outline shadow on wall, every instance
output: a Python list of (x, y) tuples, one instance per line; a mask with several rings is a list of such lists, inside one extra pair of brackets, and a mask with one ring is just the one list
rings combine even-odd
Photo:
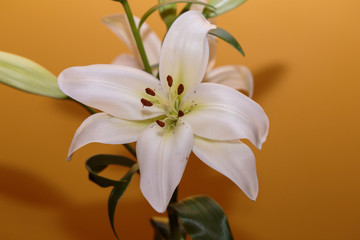
[[(26, 205), (30, 207), (40, 207), (46, 211), (54, 212), (58, 217), (59, 225), (64, 229), (63, 231), (76, 239), (82, 240), (97, 239), (116, 239), (111, 229), (107, 214), (107, 200), (94, 204), (81, 203), (81, 205), (77, 205), (71, 202), (52, 186), (36, 176), (17, 169), (5, 166), (0, 166), (0, 197), (10, 198), (14, 202), (19, 202), (19, 205)], [(152, 238), (152, 232), (149, 219), (154, 213), (150, 206), (143, 204), (138, 201), (133, 202), (127, 201), (120, 201), (115, 216), (115, 225), (119, 235), (124, 239), (129, 239), (129, 236), (135, 236), (137, 240), (145, 236)], [(103, 189), (99, 188), (99, 190), (104, 192), (104, 198), (105, 200), (110, 192), (110, 189)], [(140, 231), (138, 231), (139, 226), (147, 225)], [(13, 212), (16, 214), (21, 218), (21, 213)], [(133, 187), (137, 187), (133, 183)]]
[[(45, 211), (53, 212), (58, 218), (58, 223), (53, 223), (61, 227), (66, 234), (80, 240), (99, 239), (116, 239), (111, 229), (107, 214), (107, 203), (106, 198), (110, 192), (110, 188), (107, 189), (97, 188), (104, 193), (104, 201), (93, 203), (82, 202), (81, 204), (76, 204), (72, 202), (53, 186), (35, 175), (29, 173), (15, 168), (0, 166), (0, 197), (10, 198), (14, 202), (19, 202), (19, 205), (41, 208)], [(151, 239), (153, 232), (149, 221), (152, 216), (161, 214), (156, 213), (145, 200), (140, 198), (139, 201), (119, 201), (115, 215), (115, 226), (121, 239)], [(215, 199), (226, 199), (220, 203), (223, 204), (230, 200), (232, 191), (241, 191), (224, 176), (215, 172), (193, 156), (191, 165), (187, 172), (188, 178), (183, 182), (182, 187), (185, 193), (184, 198), (194, 194), (187, 195), (192, 186), (197, 185), (196, 194), (206, 194)], [(231, 229), (236, 236), (248, 240), (253, 239), (246, 235), (246, 231), (242, 231), (238, 229)], [(239, 200), (244, 204), (245, 211), (250, 201), (245, 196)], [(201, 184), (193, 184), (202, 178), (205, 182)], [(132, 183), (129, 188), (133, 187), (138, 188), (138, 185)], [(21, 216), (19, 212), (13, 212)], [(224, 194), (229, 196), (224, 198)], [(141, 231), (138, 230), (140, 225)]]
[(253, 71), (254, 85), (254, 93), (253, 98), (255, 101), (259, 101), (260, 99), (264, 98), (264, 95), (273, 88), (281, 82), (282, 76), (287, 70), (287, 66), (283, 64), (279, 63), (275, 63), (261, 68), (257, 70)]

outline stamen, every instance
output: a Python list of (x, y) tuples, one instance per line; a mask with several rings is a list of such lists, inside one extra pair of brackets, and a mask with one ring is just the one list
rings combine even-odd
[(184, 116), (184, 112), (181, 110), (179, 110), (178, 113), (178, 117), (180, 117)]
[(168, 86), (171, 87), (172, 87), (173, 83), (173, 79), (169, 74), (167, 77)]
[(148, 95), (155, 96), (155, 92), (150, 88), (146, 88), (145, 91)]
[(166, 124), (162, 121), (158, 120), (156, 120), (156, 122), (159, 126), (163, 128), (165, 125)]
[(150, 107), (154, 104), (148, 100), (147, 100), (143, 98), (142, 97), (141, 102), (144, 106)]
[(181, 84), (178, 86), (177, 93), (178, 95), (182, 94), (184, 90), (184, 86), (185, 85)]

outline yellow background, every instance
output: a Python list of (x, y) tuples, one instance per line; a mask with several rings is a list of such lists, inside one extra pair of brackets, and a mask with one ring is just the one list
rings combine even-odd
[[(195, 194), (207, 194), (219, 202), (228, 216), (235, 239), (251, 240), (314, 239), (360, 239), (360, 183), (359, 179), (360, 161), (359, 147), (360, 121), (360, 71), (359, 67), (360, 47), (360, 2), (355, 0), (306, 0), (300, 1), (278, 0), (250, 0), (239, 8), (217, 19), (218, 26), (226, 29), (238, 39), (248, 55), (244, 58), (229, 46), (220, 41), (216, 65), (245, 64), (252, 70), (255, 80), (255, 90), (254, 99), (262, 105), (270, 119), (270, 134), (261, 151), (255, 150), (260, 187), (258, 201), (252, 202), (230, 181), (192, 156), (180, 186), (180, 199)], [(97, 153), (127, 153), (122, 147), (97, 144), (92, 144), (78, 151), (71, 162), (65, 162), (67, 151), (75, 130), (87, 116), (87, 112), (73, 102), (50, 99), (21, 92), (5, 86), (0, 86), (1, 127), (0, 134), (0, 239), (65, 239), (69, 240), (114, 239), (107, 217), (107, 198), (110, 190), (100, 188), (88, 180), (84, 163), (87, 158)], [(38, 0), (0, 0), (0, 50), (11, 52), (30, 58), (43, 65), (57, 75), (64, 69), (70, 66), (109, 62), (120, 53), (129, 51), (100, 21), (101, 16), (122, 12), (121, 4), (108, 0), (64, 0), (60, 1)], [(139, 191), (139, 179), (137, 175), (118, 206), (115, 219), (117, 230), (122, 239), (151, 239), (152, 235), (149, 218), (157, 214), (147, 203)], [(135, 15), (141, 16), (155, 1), (129, 1)], [(164, 32), (164, 26), (155, 13), (147, 22), (160, 34)], [(122, 169), (116, 169), (108, 173), (118, 177), (123, 173)]]

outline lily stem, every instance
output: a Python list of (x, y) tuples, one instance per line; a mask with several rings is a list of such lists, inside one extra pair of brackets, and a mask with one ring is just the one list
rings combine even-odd
[(150, 74), (152, 74), (152, 73), (151, 67), (148, 61), (144, 47), (142, 41), (139, 30), (136, 25), (134, 19), (133, 15), (127, 0), (122, 0), (124, 1), (120, 1), (123, 6), (124, 9), (128, 19), (131, 29), (137, 45), (145, 70), (147, 72)]
[[(183, 239), (181, 235), (180, 227), (180, 223), (177, 214), (173, 208), (168, 207), (167, 211), (169, 220), (170, 230), (170, 239), (173, 240), (181, 240)], [(177, 201), (177, 198), (178, 188), (176, 188), (173, 194), (169, 204), (178, 202)]]

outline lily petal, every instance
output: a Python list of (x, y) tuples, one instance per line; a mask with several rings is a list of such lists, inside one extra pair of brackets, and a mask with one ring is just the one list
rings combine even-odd
[(90, 143), (96, 142), (100, 143), (111, 144), (123, 144), (133, 142), (137, 140), (140, 133), (142, 131), (149, 125), (149, 121), (129, 121), (120, 119), (109, 115), (105, 113), (98, 113), (92, 115), (83, 121), (83, 122), (77, 130), (71, 144), (68, 155), (68, 161), (74, 152), (78, 149)]
[[(214, 67), (216, 59), (216, 49), (217, 41), (216, 37), (212, 35), (208, 35), (207, 37), (209, 45), (209, 58), (208, 62), (207, 71), (208, 71)], [(211, 21), (210, 20), (212, 19), (208, 19), (211, 23), (216, 24)], [(206, 78), (206, 75), (205, 76)]]
[(254, 86), (253, 79), (252, 75), (250, 71), (247, 67), (238, 65), (230, 65), (221, 67), (208, 71), (205, 77), (204, 81), (208, 82), (219, 83), (233, 88), (239, 90), (243, 90), (247, 92), (250, 98), (252, 97), (253, 93)]
[(135, 68), (140, 69), (142, 68), (141, 63), (139, 63), (137, 59), (133, 56), (128, 54), (121, 54), (113, 60), (112, 64), (123, 65), (123, 66), (127, 66)]
[(202, 83), (193, 89), (184, 99), (180, 108), (189, 111), (185, 113), (184, 120), (188, 121), (192, 127), (194, 134), (206, 138), (216, 140), (230, 140), (246, 138), (250, 140), (256, 147), (260, 149), (262, 144), (266, 139), (269, 126), (269, 121), (263, 109), (255, 102), (241, 93), (229, 87), (220, 84), (208, 83)]
[(258, 192), (258, 182), (254, 155), (249, 147), (245, 144), (238, 140), (228, 141), (219, 141), (211, 140), (195, 136), (194, 139), (194, 145), (193, 152), (197, 155), (199, 159), (212, 168), (226, 176), (231, 180), (252, 200), (256, 199)]
[[(131, 51), (136, 57), (138, 63), (142, 66), (141, 58), (134, 38), (126, 14), (117, 14), (115, 15), (107, 16), (102, 19), (103, 23), (112, 30), (114, 34), (115, 34), (128, 46)], [(160, 55), (161, 41), (158, 37), (155, 32), (151, 30), (149, 26), (145, 22), (141, 28), (140, 33), (143, 43), (150, 65), (154, 65), (158, 64), (159, 57)], [(134, 16), (135, 24), (138, 26), (140, 19)]]
[(160, 127), (155, 123), (151, 125), (140, 134), (137, 144), (137, 153), (140, 172), (140, 187), (143, 194), (148, 201), (156, 211), (161, 212), (165, 211), (173, 193), (180, 181), (187, 163), (187, 160), (193, 146), (193, 135), (191, 127), (188, 123), (179, 120), (175, 128), (166, 130)]
[(167, 78), (168, 75), (172, 76), (175, 85), (174, 89), (176, 89), (179, 84), (183, 84), (185, 88), (184, 94), (194, 86), (200, 83), (204, 76), (207, 67), (209, 56), (209, 46), (207, 38), (207, 32), (212, 29), (217, 28), (211, 24), (203, 17), (201, 13), (194, 11), (188, 11), (180, 16), (172, 25), (165, 38), (162, 47), (159, 66), (160, 78), (164, 87), (168, 87)]
[(160, 82), (153, 76), (143, 71), (133, 68), (124, 66), (107, 64), (109, 65), (93, 65), (81, 67), (75, 67), (69, 68), (60, 73), (58, 80), (60, 89), (69, 96), (84, 104), (101, 110), (107, 113), (120, 118), (130, 120), (140, 120), (149, 119), (164, 114), (163, 109), (154, 104), (152, 107), (144, 107), (141, 102), (142, 97), (152, 101), (153, 97), (146, 94), (145, 89), (150, 88), (156, 92), (157, 99), (165, 99), (163, 91)]

